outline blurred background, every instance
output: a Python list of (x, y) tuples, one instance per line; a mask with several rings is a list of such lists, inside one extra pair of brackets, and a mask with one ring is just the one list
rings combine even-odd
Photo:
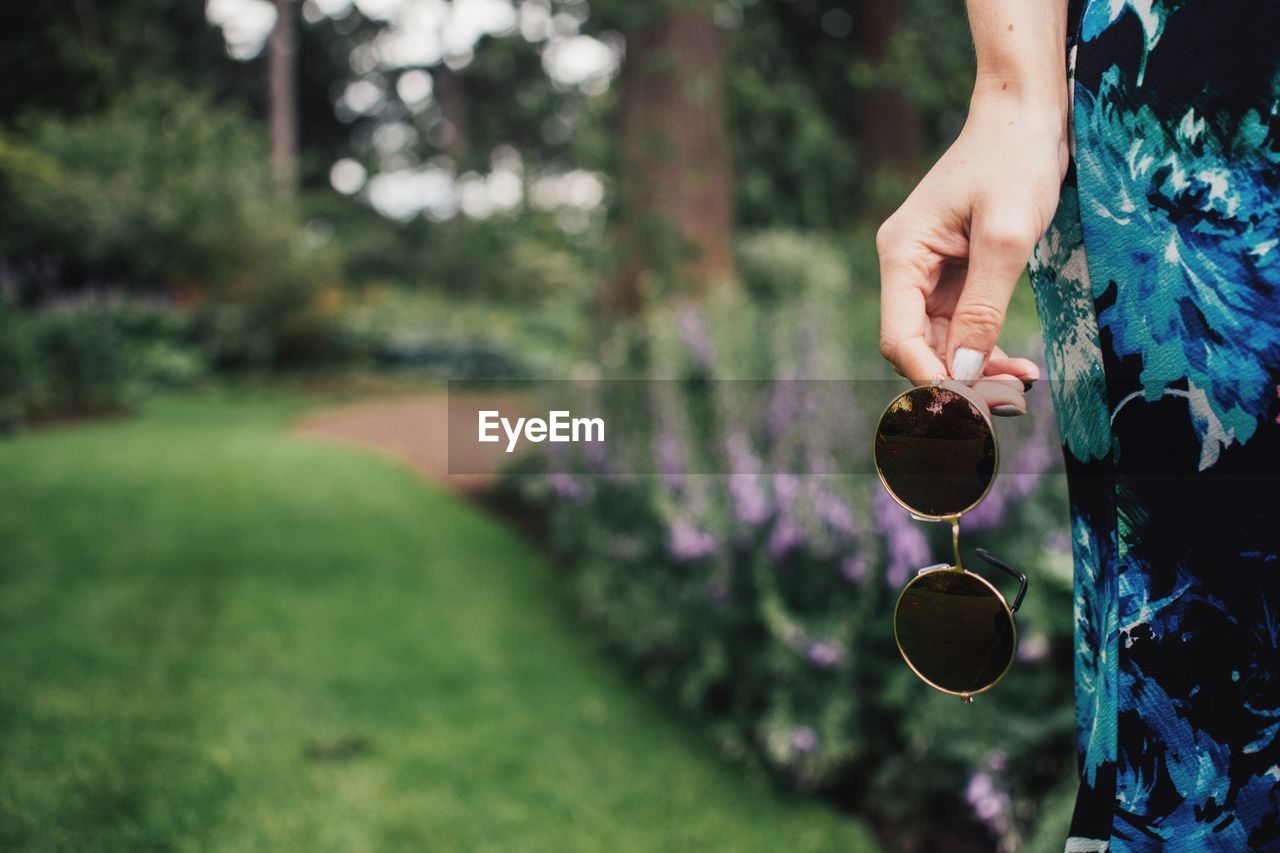
[[(898, 588), (948, 544), (892, 503), (864, 471), (873, 421), (898, 386), (879, 357), (875, 228), (961, 128), (974, 68), (962, 3), (952, 0), (59, 0), (8, 5), (0, 38), (0, 732), (0, 846), (10, 849), (794, 849), (1060, 850), (1074, 793), (1070, 540), (1048, 389), (1031, 392), (1031, 416), (1000, 427), (1005, 474), (964, 531), (1032, 575), (1017, 664), (999, 688), (970, 707), (926, 690), (899, 661), (888, 620)], [(650, 430), (626, 464), (585, 454), (529, 455), (499, 478), (452, 478), (442, 455), (446, 381), (562, 379), (659, 378), (641, 398), (594, 401), (619, 413), (644, 411)], [(1027, 285), (1014, 298), (1004, 348), (1040, 358), (1034, 305)], [(735, 395), (735, 378), (765, 383), (764, 400)]]

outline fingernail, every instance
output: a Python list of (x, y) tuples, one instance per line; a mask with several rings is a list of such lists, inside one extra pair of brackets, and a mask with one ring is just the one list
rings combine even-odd
[(952, 357), (951, 372), (952, 378), (966, 384), (971, 384), (979, 378), (984, 360), (984, 354), (972, 348), (962, 347), (956, 349)]
[(1025, 414), (1025, 410), (1013, 404), (998, 404), (991, 407), (991, 413), (994, 415), (1008, 417), (1021, 415)]

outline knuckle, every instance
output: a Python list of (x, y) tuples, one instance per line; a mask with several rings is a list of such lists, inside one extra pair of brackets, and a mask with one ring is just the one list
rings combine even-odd
[(882, 334), (879, 344), (880, 353), (883, 358), (892, 364), (896, 364), (895, 360), (898, 353), (899, 347), (898, 341), (894, 338), (890, 336)]
[(1005, 314), (1001, 308), (985, 301), (968, 301), (957, 305), (953, 315), (953, 322), (961, 324), (972, 333), (984, 336), (993, 340), (997, 337), (1003, 326)]
[(984, 223), (977, 233), (981, 241), (987, 248), (1004, 253), (1029, 255), (1037, 236), (1031, 223), (1016, 219), (1009, 219)]
[(890, 217), (881, 224), (876, 233), (875, 241), (877, 252), (881, 258), (891, 255), (896, 249), (900, 242), (899, 235), (900, 229), (894, 217)]

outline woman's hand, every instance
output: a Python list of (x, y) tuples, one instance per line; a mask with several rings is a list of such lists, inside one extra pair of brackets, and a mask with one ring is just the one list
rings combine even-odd
[(1024, 384), (1039, 378), (1038, 367), (1028, 359), (1008, 357), (997, 345), (1010, 299), (1035, 244), (1051, 222), (1068, 161), (1065, 112), (1057, 92), (1043, 99), (1010, 92), (1007, 81), (979, 81), (962, 133), (877, 234), (882, 290), (881, 351), (897, 372), (918, 384), (945, 377), (971, 385), (995, 415), (1025, 414)]

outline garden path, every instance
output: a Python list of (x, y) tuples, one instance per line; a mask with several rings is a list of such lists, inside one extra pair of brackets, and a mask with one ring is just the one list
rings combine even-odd
[[(451, 473), (449, 447), (449, 395), (444, 391), (357, 403), (308, 415), (294, 426), (300, 432), (357, 444), (378, 450), (408, 464), (421, 475), (465, 495), (475, 495), (484, 491), (494, 482), (495, 473)], [(467, 398), (467, 411), (477, 407), (498, 409), (504, 412), (524, 410), (526, 403), (516, 395), (473, 396)], [(469, 471), (487, 467), (482, 459), (454, 457), (454, 469)]]

